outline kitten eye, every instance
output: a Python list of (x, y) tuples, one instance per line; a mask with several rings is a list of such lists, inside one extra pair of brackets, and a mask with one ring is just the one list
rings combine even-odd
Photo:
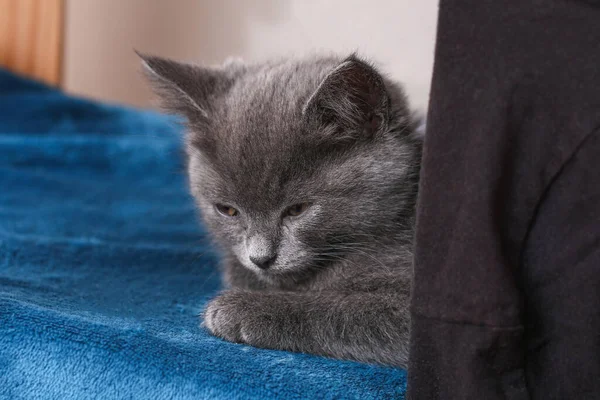
[(287, 209), (285, 213), (286, 216), (290, 216), (294, 217), (298, 216), (306, 211), (310, 205), (309, 203), (302, 203), (291, 206)]
[(230, 217), (235, 217), (239, 215), (239, 214), (238, 210), (230, 206), (220, 204), (216, 204), (215, 206), (219, 213), (225, 216)]

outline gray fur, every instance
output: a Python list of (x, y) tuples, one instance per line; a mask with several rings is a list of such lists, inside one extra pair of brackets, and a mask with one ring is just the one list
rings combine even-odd
[[(189, 123), (188, 145), (190, 186), (205, 222), (224, 257), (223, 269), (228, 288), (206, 306), (204, 324), (215, 336), (260, 347), (311, 353), (340, 358), (405, 367), (408, 355), (410, 286), (412, 277), (412, 241), (421, 145), (402, 90), (358, 57), (316, 57), (259, 64), (229, 63), (219, 68), (205, 68), (142, 55), (149, 76), (167, 111), (184, 115)], [(289, 206), (306, 202), (311, 205), (299, 217), (284, 216)], [(224, 216), (214, 207), (219, 203), (239, 210), (235, 217)]]

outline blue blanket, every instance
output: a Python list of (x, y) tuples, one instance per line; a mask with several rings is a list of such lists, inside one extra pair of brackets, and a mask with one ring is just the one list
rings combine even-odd
[(215, 339), (199, 326), (198, 313), (220, 287), (215, 255), (211, 252), (187, 191), (180, 149), (181, 130), (176, 121), (156, 113), (100, 104), (67, 96), (58, 91), (0, 70), (0, 399), (257, 399), (398, 399), (404, 396), (406, 375), (403, 370), (278, 351), (261, 350)]

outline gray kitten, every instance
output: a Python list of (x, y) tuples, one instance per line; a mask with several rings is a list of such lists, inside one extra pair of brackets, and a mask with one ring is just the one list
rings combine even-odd
[(189, 178), (192, 191), (207, 227), (224, 255), (224, 276), (229, 288), (209, 303), (204, 313), (205, 325), (217, 337), (264, 348), (279, 349), (405, 367), (408, 359), (409, 319), (413, 227), (421, 149), (402, 89), (378, 73), (374, 67), (352, 54), (349, 58), (319, 57), (251, 65), (231, 61), (220, 68), (205, 68), (141, 54), (148, 75), (166, 110), (185, 116), (188, 123)]

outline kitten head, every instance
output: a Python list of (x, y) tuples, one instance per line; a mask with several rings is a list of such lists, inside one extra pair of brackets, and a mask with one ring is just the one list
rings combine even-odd
[(228, 63), (219, 68), (200, 67), (142, 55), (147, 73), (166, 110), (182, 115), (188, 122), (188, 146), (190, 186), (205, 222), (220, 247), (245, 267), (266, 279), (288, 276), (300, 277), (350, 254), (375, 248), (385, 241), (398, 240), (400, 233), (410, 231), (414, 206), (420, 151), (404, 96), (400, 88), (383, 77), (370, 65), (354, 55), (347, 58), (323, 57), (249, 65), (238, 62)]

